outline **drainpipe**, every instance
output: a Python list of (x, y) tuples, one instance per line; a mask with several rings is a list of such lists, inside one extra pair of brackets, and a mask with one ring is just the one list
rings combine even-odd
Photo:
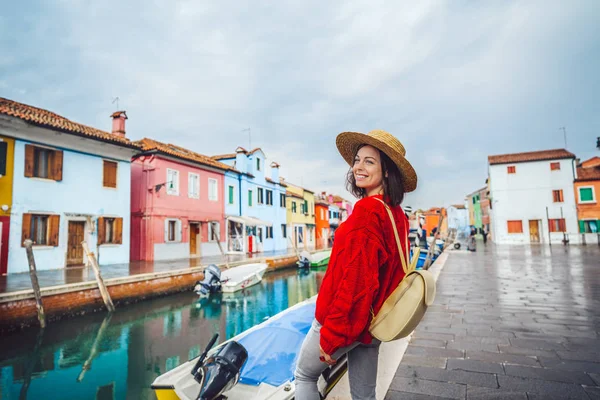
[(239, 201), (239, 215), (242, 216), (242, 194), (241, 181), (242, 183), (241, 177), (242, 175), (240, 174), (242, 173), (238, 174), (238, 183)]

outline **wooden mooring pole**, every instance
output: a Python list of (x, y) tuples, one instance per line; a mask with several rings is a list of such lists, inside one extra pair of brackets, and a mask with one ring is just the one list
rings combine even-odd
[(35, 295), (37, 312), (39, 322), (42, 329), (46, 327), (45, 315), (43, 306), (41, 293), (37, 276), (36, 266), (33, 252), (32, 247), (32, 243), (33, 243), (30, 239), (26, 239), (24, 242), (28, 260), (30, 277), (32, 284), (33, 290)]
[(114, 313), (115, 309), (109, 293), (105, 285), (102, 277), (100, 271), (97, 261), (94, 254), (90, 252), (87, 244), (84, 240), (81, 244), (93, 268), (100, 292), (108, 311)]
[(212, 230), (212, 239), (216, 240), (221, 253), (224, 259), (224, 262), (226, 269), (229, 269), (230, 267), (227, 260), (227, 256), (224, 251), (221, 244), (220, 239), (220, 231), (217, 235), (215, 232), (216, 224), (215, 222), (210, 222), (210, 223), (212, 227), (211, 232)]

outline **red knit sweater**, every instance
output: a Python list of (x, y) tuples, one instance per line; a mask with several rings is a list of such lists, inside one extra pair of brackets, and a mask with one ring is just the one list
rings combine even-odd
[[(320, 345), (326, 353), (332, 355), (337, 350), (358, 341), (366, 344), (371, 343), (372, 337), (368, 331), (371, 318), (371, 305), (376, 315), (385, 300), (398, 285), (405, 275), (402, 268), (391, 222), (384, 205), (373, 197), (363, 198), (357, 202), (351, 215), (335, 232), (335, 238), (330, 261), (319, 292), (316, 305), (316, 318), (322, 326), (320, 333)], [(408, 233), (408, 221), (401, 207), (391, 207), (395, 220), (402, 247), (406, 249)]]

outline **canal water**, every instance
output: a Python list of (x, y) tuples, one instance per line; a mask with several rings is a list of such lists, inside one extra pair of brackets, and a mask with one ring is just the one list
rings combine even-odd
[(157, 376), (200, 354), (214, 333), (218, 333), (220, 342), (232, 337), (299, 302), (316, 295), (324, 275), (324, 270), (300, 272), (293, 268), (265, 275), (261, 283), (232, 295), (219, 294), (200, 300), (192, 291), (136, 304), (118, 310), (111, 316), (100, 313), (52, 323), (43, 331), (33, 328), (11, 335), (3, 335), (0, 341), (0, 399), (43, 399), (47, 400), (86, 399), (99, 400), (156, 399), (149, 386)]

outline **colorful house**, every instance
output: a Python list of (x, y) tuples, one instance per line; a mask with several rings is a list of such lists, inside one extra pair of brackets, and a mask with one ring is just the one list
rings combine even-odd
[(488, 171), (490, 190), (493, 237), (494, 242), (503, 244), (522, 243), (560, 243), (567, 239), (570, 243), (578, 243), (580, 239), (574, 188), (575, 172), (575, 155), (564, 149), (549, 150), (488, 156)]
[(455, 204), (457, 205), (452, 205), (447, 208), (447, 213), (448, 229), (455, 229), (459, 232), (465, 232), (468, 227), (468, 212), (465, 205), (459, 204)]
[(352, 213), (353, 205), (352, 203), (339, 196), (335, 195), (331, 199), (333, 203), (339, 207), (340, 213), (340, 223), (345, 221), (351, 214)]
[(81, 245), (82, 241), (86, 242), (100, 264), (128, 263), (130, 250), (130, 176), (131, 158), (140, 151), (139, 146), (126, 139), (125, 127), (126, 113), (122, 111), (114, 113), (112, 134), (71, 121), (52, 112), (6, 99), (0, 98), (0, 136), (14, 139), (13, 167), (12, 206), (3, 193), (3, 202), (7, 202), (4, 212), (10, 211), (9, 250), (7, 268), (8, 273), (28, 271), (27, 257), (23, 243), (27, 238), (33, 241), (37, 270), (55, 269), (87, 264), (88, 260)]
[(14, 154), (15, 140), (9, 137), (0, 135), (0, 275), (6, 275), (8, 267), (9, 237), (10, 229), (12, 202), (13, 179), (14, 161)]
[(479, 231), (483, 226), (482, 222), (482, 218), (481, 201), (482, 193), (487, 191), (487, 187), (483, 187), (471, 193), (466, 196), (466, 200), (468, 204), (469, 218), (469, 225), (476, 227)]
[(131, 260), (160, 260), (179, 259), (219, 254), (226, 249), (226, 241), (224, 225), (224, 208), (223, 189), (225, 172), (234, 171), (231, 167), (206, 156), (175, 145), (162, 143), (151, 139), (145, 138), (137, 143), (144, 150), (133, 159), (131, 178), (132, 185), (131, 208), (132, 223), (131, 227), (132, 237), (137, 239), (131, 244)]
[(327, 200), (324, 192), (320, 195), (315, 195), (315, 208), (316, 242), (316, 248), (324, 248), (331, 247), (332, 243), (330, 240), (329, 208), (329, 204)]
[[(249, 151), (239, 146), (235, 153), (213, 156), (212, 158), (228, 165), (238, 171), (237, 182), (233, 181), (233, 176), (227, 177), (227, 199), (231, 201), (231, 195), (239, 187), (238, 201), (239, 206), (236, 210), (232, 207), (226, 209), (228, 249), (231, 253), (236, 252), (250, 253), (285, 250), (288, 246), (287, 236), (286, 197), (286, 185), (280, 181), (279, 172), (280, 165), (274, 161), (270, 163), (262, 149), (258, 148)], [(234, 195), (234, 205), (236, 200)]]
[(333, 203), (333, 195), (328, 195), (328, 201), (329, 207), (328, 205), (329, 217), (329, 233), (330, 243), (333, 243), (334, 236), (336, 231), (340, 224), (341, 214), (339, 206)]
[(292, 241), (297, 248), (310, 249), (315, 247), (315, 229), (314, 196), (313, 192), (298, 186), (286, 182), (287, 186), (286, 196), (287, 198), (287, 224), (290, 230)]
[(577, 165), (577, 176), (575, 180), (574, 186), (577, 205), (577, 215), (579, 226), (579, 233), (582, 234), (582, 239), (587, 243), (595, 243), (598, 239), (598, 233), (600, 233), (600, 204), (597, 197), (600, 196), (600, 157), (594, 157)]

